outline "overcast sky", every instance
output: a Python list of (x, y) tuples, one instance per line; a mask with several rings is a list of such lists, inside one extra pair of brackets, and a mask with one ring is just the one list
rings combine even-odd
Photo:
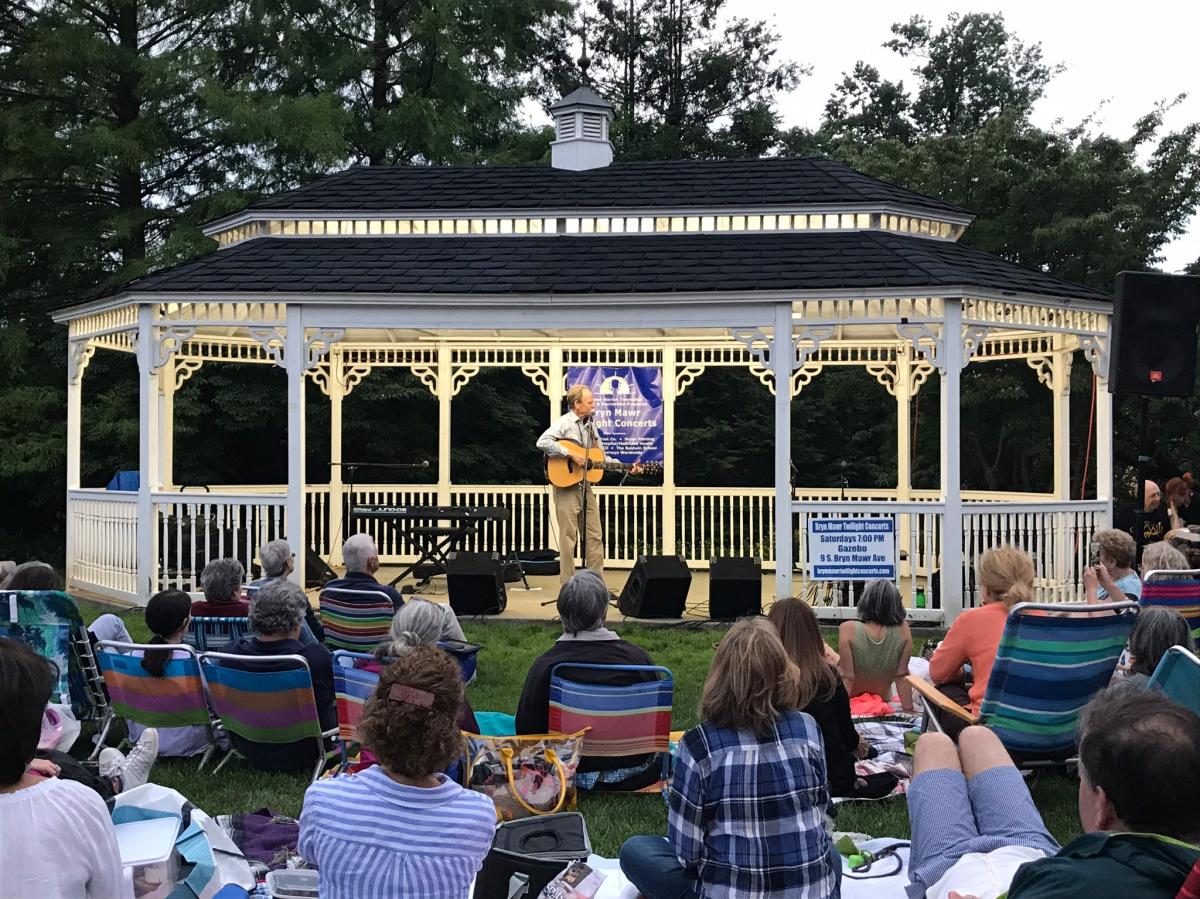
[[(1127, 137), (1135, 120), (1159, 101), (1186, 91), (1190, 96), (1170, 112), (1165, 123), (1172, 128), (1200, 118), (1200, 2), (1149, 0), (1135, 3), (1083, 2), (1072, 0), (1007, 0), (980, 7), (930, 0), (908, 6), (877, 0), (844, 0), (828, 3), (780, 2), (776, 0), (737, 0), (730, 4), (732, 15), (772, 21), (780, 35), (780, 56), (812, 68), (794, 93), (781, 98), (780, 110), (787, 124), (815, 126), (833, 86), (860, 58), (876, 66), (886, 78), (914, 83), (909, 71), (913, 65), (880, 45), (891, 38), (890, 25), (918, 12), (939, 25), (951, 11), (1003, 12), (1009, 31), (1027, 43), (1041, 43), (1045, 60), (1067, 66), (1049, 85), (1033, 116), (1036, 123), (1045, 127), (1059, 120), (1072, 125), (1093, 114), (1097, 128), (1119, 137)], [(1194, 217), (1188, 233), (1165, 248), (1164, 270), (1177, 271), (1200, 256), (1200, 222)]]

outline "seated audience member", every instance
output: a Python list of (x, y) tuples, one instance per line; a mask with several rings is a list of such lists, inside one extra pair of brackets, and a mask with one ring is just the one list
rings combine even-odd
[(1084, 834), (1061, 849), (1047, 831), (1024, 782), (996, 736), (984, 727), (969, 727), (960, 736), (958, 748), (942, 734), (925, 734), (919, 738), (915, 755), (915, 775), (907, 794), (912, 836), (909, 897), (996, 896), (1007, 888), (1008, 899), (1094, 899), (1098, 897), (1137, 897), (1141, 899), (1174, 899), (1200, 854), (1200, 721), (1200, 717), (1156, 692), (1114, 688), (1096, 695), (1081, 715), (1079, 733), (1079, 815)]
[[(53, 567), (45, 563), (37, 561), (29, 561), (16, 566), (4, 589), (16, 591), (61, 591), (65, 589), (63, 579)], [(122, 619), (115, 614), (108, 613), (98, 616), (87, 628), (93, 646), (97, 640), (108, 640), (127, 643), (133, 641)]]
[[(539, 734), (547, 732), (551, 673), (556, 664), (571, 662), (586, 664), (653, 665), (653, 661), (644, 649), (623, 639), (604, 625), (610, 598), (608, 587), (600, 576), (585, 568), (561, 587), (557, 602), (563, 632), (553, 647), (534, 660), (527, 675), (515, 715), (515, 726), (517, 734)], [(615, 773), (598, 778), (600, 782), (611, 786), (619, 783), (623, 789), (631, 789), (644, 778), (646, 784), (656, 782), (660, 773), (658, 754), (604, 758), (583, 757), (578, 770), (583, 773), (602, 771)], [(564, 671), (575, 681), (614, 685), (624, 685), (650, 679), (653, 673), (577, 671)], [(594, 785), (586, 776), (581, 782), (589, 789)]]
[[(1143, 577), (1153, 571), (1163, 572), (1176, 571), (1186, 571), (1189, 567), (1188, 561), (1185, 555), (1168, 541), (1164, 540), (1150, 545), (1144, 550), (1141, 561), (1140, 570)], [(1160, 574), (1155, 580), (1174, 580), (1187, 579), (1187, 575)]]
[(811, 701), (812, 682), (805, 684), (771, 624), (761, 617), (737, 621), (720, 642), (703, 688), (699, 711), (702, 722), (686, 732), (680, 740), (669, 797), (668, 838), (638, 835), (627, 840), (620, 851), (621, 870), (646, 899), (677, 899), (696, 896), (746, 897), (751, 896), (826, 897), (838, 895), (841, 866), (824, 820), (830, 803), (820, 730), (812, 717), (797, 710)]
[(1166, 540), (1186, 557), (1188, 570), (1200, 570), (1200, 535), (1188, 529), (1177, 529), (1167, 533)]
[[(166, 590), (152, 596), (145, 609), (145, 622), (152, 635), (150, 644), (182, 645), (191, 620), (192, 603), (188, 593), (178, 590)], [(210, 743), (209, 729), (201, 724), (158, 728), (158, 755), (166, 757), (188, 757), (204, 752)], [(182, 651), (152, 650), (144, 654), (140, 649), (133, 654), (142, 657), (140, 666), (154, 677), (164, 677), (166, 663), (173, 659), (186, 658), (188, 654)], [(130, 720), (128, 727), (130, 739), (137, 740), (146, 728)]]
[(839, 626), (839, 671), (850, 697), (866, 694), (875, 694), (887, 701), (893, 694), (893, 683), (905, 711), (913, 711), (912, 690), (905, 681), (912, 649), (912, 636), (899, 590), (889, 579), (876, 579), (867, 584), (857, 604), (858, 620), (842, 622)]
[(768, 619), (774, 626), (789, 657), (800, 671), (801, 695), (812, 697), (801, 709), (815, 719), (822, 732), (830, 794), (841, 797), (878, 798), (889, 793), (897, 783), (895, 775), (884, 773), (865, 778), (856, 776), (854, 765), (857, 757), (865, 757), (867, 745), (856, 732), (851, 717), (849, 697), (841, 679), (825, 657), (823, 649), (825, 645), (816, 617), (809, 606), (800, 598), (777, 600), (770, 608)]
[[(345, 576), (331, 580), (325, 584), (324, 590), (346, 590), (367, 591), (378, 594), (382, 594), (392, 601), (394, 608), (398, 610), (404, 603), (404, 596), (392, 586), (379, 583), (374, 575), (380, 568), (378, 552), (373, 539), (369, 534), (359, 533), (348, 538), (343, 545)], [(337, 601), (352, 602), (357, 600), (374, 602), (379, 600), (364, 597), (352, 597), (340, 596)]]
[(258, 587), (278, 578), (286, 578), (294, 569), (295, 554), (291, 551), (288, 543), (280, 538), (269, 542), (260, 549), (260, 559), (263, 576), (251, 582), (250, 586)]
[(1104, 529), (1096, 532), (1093, 538), (1093, 561), (1083, 573), (1083, 580), (1088, 602), (1110, 602), (1128, 599), (1136, 601), (1141, 595), (1141, 581), (1133, 568), (1137, 552), (1137, 545), (1128, 533), (1114, 529)]
[(1162, 658), (1171, 647), (1178, 645), (1194, 652), (1193, 636), (1187, 621), (1180, 613), (1172, 609), (1152, 606), (1140, 610), (1129, 639), (1128, 652), (1128, 673), (1123, 683), (1130, 686), (1145, 687)]
[(53, 664), (22, 644), (0, 638), (0, 872), (0, 895), (19, 897), (85, 897), (89, 899), (110, 899), (124, 894), (121, 860), (110, 815), (104, 800), (91, 787), (59, 776), (52, 763), (34, 760), (43, 714), (57, 676)]
[[(249, 626), (253, 632), (230, 646), (228, 653), (246, 656), (260, 656), (301, 655), (307, 661), (312, 678), (319, 721), (323, 731), (337, 726), (333, 681), (332, 656), (326, 648), (318, 644), (302, 644), (299, 639), (307, 598), (299, 587), (285, 580), (277, 580), (266, 585), (257, 593), (249, 615)], [(240, 751), (257, 767), (264, 770), (295, 770), (307, 768), (313, 764), (314, 752), (311, 739), (288, 744), (266, 744), (248, 743), (235, 735), (231, 735)], [(289, 663), (248, 663), (238, 662), (238, 666), (251, 670), (279, 670), (280, 665), (287, 669)]]
[(410, 896), (425, 899), (466, 899), (473, 879), (492, 845), (496, 821), (495, 807), (489, 797), (463, 788), (440, 773), (465, 751), (456, 720), (465, 695), (457, 664), (445, 653), (429, 646), (418, 646), (386, 666), (360, 720), (363, 739), (379, 758), (379, 764), (357, 773), (316, 782), (306, 790), (300, 822), (299, 852), (318, 867), (321, 899), (358, 899), (369, 896)]
[[(1032, 561), (1024, 552), (1012, 547), (1001, 547), (985, 551), (980, 557), (977, 566), (977, 579), (980, 586), (982, 605), (965, 611), (958, 616), (930, 659), (929, 676), (944, 694), (977, 715), (985, 692), (1009, 610), (1018, 603), (1031, 601), (1033, 595), (1035, 570)], [(963, 723), (953, 716), (945, 716), (941, 722), (947, 730), (956, 733)], [(966, 680), (964, 667), (969, 662), (974, 677), (969, 684)]]
[(1182, 476), (1169, 479), (1165, 487), (1165, 496), (1171, 529), (1184, 528), (1191, 524), (1200, 524), (1200, 509), (1193, 501), (1193, 479), (1190, 472), (1185, 472)]
[(200, 580), (205, 599), (194, 602), (191, 606), (191, 615), (198, 617), (245, 617), (249, 615), (250, 601), (242, 597), (242, 587), (245, 576), (245, 569), (239, 560), (230, 558), (222, 558), (210, 561), (202, 570)]

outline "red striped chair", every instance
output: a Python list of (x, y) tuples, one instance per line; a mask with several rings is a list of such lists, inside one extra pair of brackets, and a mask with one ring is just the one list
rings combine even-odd
[[(673, 676), (669, 669), (659, 666), (651, 666), (560, 663), (552, 669), (550, 682), (549, 727), (552, 732), (569, 734), (587, 729), (581, 752), (582, 758), (615, 757), (660, 754), (663, 762), (662, 777), (659, 783), (644, 788), (638, 792), (657, 792), (669, 775), (671, 714), (673, 698)], [(587, 683), (569, 679), (565, 673), (578, 671), (625, 672), (644, 679), (622, 686)]]
[[(1200, 641), (1200, 570), (1188, 570), (1186, 571), (1149, 571), (1145, 577), (1139, 602), (1143, 607), (1160, 606), (1179, 612), (1187, 621), (1194, 638)], [(1167, 578), (1178, 578), (1182, 576), (1183, 580)]]
[[(210, 742), (201, 759), (200, 769), (208, 762), (215, 747), (213, 741), (213, 717), (209, 708), (198, 656), (192, 647), (185, 645), (149, 645), (102, 641), (97, 646), (97, 659), (114, 714), (147, 727), (203, 726), (208, 728)], [(144, 653), (153, 650), (166, 650), (183, 653), (185, 658), (173, 658), (165, 664), (163, 676), (156, 676), (142, 667), (142, 657), (128, 654), (137, 651)]]
[(321, 622), (325, 632), (325, 643), (331, 650), (336, 649), (369, 653), (387, 637), (395, 610), (391, 601), (386, 595), (374, 591), (335, 588), (323, 590), (319, 602)]
[(374, 656), (338, 650), (333, 653), (333, 673), (338, 722), (338, 736), (342, 757), (342, 769), (348, 767), (350, 760), (350, 745), (361, 743), (359, 727), (365, 704), (374, 691), (379, 679), (378, 673), (362, 669), (361, 665), (374, 660)]

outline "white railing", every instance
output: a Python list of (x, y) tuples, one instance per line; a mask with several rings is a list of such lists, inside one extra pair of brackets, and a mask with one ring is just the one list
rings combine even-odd
[(200, 590), (200, 573), (209, 561), (219, 558), (237, 558), (249, 572), (261, 545), (284, 534), (286, 497), (279, 494), (255, 494), (236, 492), (178, 493), (152, 492), (157, 549), (159, 589)]
[(710, 560), (718, 556), (750, 556), (758, 558), (772, 568), (774, 561), (774, 491), (769, 488), (745, 488), (732, 491), (720, 488), (677, 488), (676, 532), (679, 549), (692, 567), (707, 567)]
[(68, 491), (68, 508), (70, 544), (67, 548), (68, 570), (68, 590), (81, 585), (94, 592), (132, 601), (137, 598), (137, 575), (136, 556), (137, 534), (137, 493), (96, 489), (75, 489)]

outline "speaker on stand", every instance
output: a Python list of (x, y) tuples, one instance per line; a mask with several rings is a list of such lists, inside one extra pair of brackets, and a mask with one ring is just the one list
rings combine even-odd
[(456, 615), (469, 616), (492, 615), (504, 612), (507, 602), (503, 564), (498, 553), (454, 552), (447, 556), (446, 574), (449, 603)]
[(691, 581), (691, 573), (683, 556), (643, 556), (639, 557), (624, 586), (618, 600), (618, 608), (623, 615), (638, 618), (682, 618)]
[(750, 557), (717, 557), (710, 560), (709, 581), (709, 618), (713, 620), (732, 620), (740, 617), (762, 614), (762, 572), (760, 559)]

